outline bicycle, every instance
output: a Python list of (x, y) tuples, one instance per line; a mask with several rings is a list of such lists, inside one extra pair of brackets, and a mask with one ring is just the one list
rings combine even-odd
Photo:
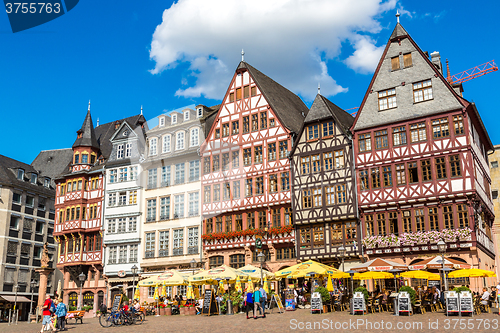
[(113, 311), (109, 313), (103, 312), (99, 318), (99, 322), (102, 327), (106, 328), (117, 325), (121, 325), (121, 315), (118, 311)]

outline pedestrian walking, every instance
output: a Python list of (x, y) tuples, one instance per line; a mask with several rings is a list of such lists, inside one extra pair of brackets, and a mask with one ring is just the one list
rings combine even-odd
[(66, 322), (67, 307), (63, 302), (63, 301), (60, 297), (57, 301), (56, 310), (55, 309), (55, 314), (57, 317), (57, 329), (64, 331), (66, 330), (65, 326)]
[(261, 299), (260, 303), (261, 303), (262, 314), (263, 318), (267, 317), (265, 315), (266, 304), (267, 298), (267, 294), (262, 285), (260, 285), (260, 289), (259, 290), (261, 295)]
[(250, 291), (247, 292), (245, 300), (246, 310), (246, 315), (248, 320), (249, 318), (248, 314), (250, 310), (251, 311), (253, 312), (253, 317), (255, 318), (254, 304), (253, 299), (253, 293)]
[(261, 308), (261, 302), (260, 304), (261, 298), (261, 294), (259, 290), (257, 289), (256, 289), (253, 294), (254, 310), (254, 319), (257, 319), (256, 314), (258, 309), (260, 314)]
[(49, 294), (46, 294), (46, 299), (43, 306), (42, 307), (42, 314), (43, 318), (42, 323), (41, 333), (45, 331), (46, 330), (51, 330), (56, 331), (56, 329), (52, 323), (51, 317), (52, 313), (51, 308), (52, 310), (54, 306)]

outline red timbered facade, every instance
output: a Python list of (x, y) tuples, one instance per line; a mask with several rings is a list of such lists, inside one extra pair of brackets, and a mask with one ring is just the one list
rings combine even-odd
[(300, 98), (245, 62), (241, 62), (234, 75), (218, 112), (208, 119), (206, 125), (207, 138), (201, 148), (203, 174), (202, 179), (203, 248), (208, 267), (226, 264), (237, 268), (256, 261), (255, 234), (263, 234), (263, 252), (266, 256), (266, 268), (272, 270), (277, 270), (296, 263), (295, 238), (292, 219), (289, 152), (292, 147), (292, 142), (299, 130), (308, 109)]
[(370, 258), (383, 256), (409, 265), (416, 263), (426, 256), (435, 255), (438, 249), (437, 242), (442, 239), (447, 243), (447, 255), (458, 258), (477, 268), (493, 269), (495, 251), (492, 243), (491, 228), (494, 217), (490, 191), (490, 179), (487, 154), (493, 147), (475, 105), (461, 97), (462, 87), (450, 85), (443, 76), (439, 53), (433, 53), (430, 58), (423, 52), (398, 22), (386, 47), (357, 115), (353, 126), (359, 206), (363, 228), (363, 242), (366, 255)]

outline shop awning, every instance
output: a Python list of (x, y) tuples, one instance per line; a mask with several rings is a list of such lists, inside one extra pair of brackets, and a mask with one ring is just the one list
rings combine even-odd
[[(133, 277), (127, 277), (125, 278), (108, 278), (108, 282), (110, 283), (114, 283), (121, 282), (119, 283), (128, 282), (132, 282), (134, 281)], [(135, 279), (136, 282), (140, 281), (139, 280), (139, 276), (136, 276)]]
[(0, 295), (0, 298), (6, 301), (11, 302), (13, 303), (17, 301), (18, 303), (25, 302), (31, 302), (31, 300), (23, 296), (19, 296), (19, 294), (17, 297), (12, 295)]

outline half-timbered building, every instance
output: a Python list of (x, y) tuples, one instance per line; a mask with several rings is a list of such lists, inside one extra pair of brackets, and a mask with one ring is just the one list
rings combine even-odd
[(444, 77), (439, 52), (431, 53), (431, 60), (398, 22), (389, 40), (363, 100), (353, 126), (358, 187), (358, 199), (363, 225), (363, 241), (368, 257), (384, 256), (406, 264), (413, 264), (430, 255), (436, 255), (438, 248), (436, 244), (441, 238), (447, 245), (447, 255), (466, 262), (476, 268), (491, 269), (494, 264), (494, 249), (491, 234), (491, 228), (494, 217), (490, 191), (491, 182), (488, 165), (488, 153), (494, 149), (474, 103), (467, 101), (462, 95), (463, 87), (451, 85)]
[(105, 184), (105, 163), (109, 156), (112, 149), (110, 138), (125, 120), (134, 128), (142, 126), (145, 122), (144, 116), (139, 115), (101, 125), (94, 128), (89, 108), (82, 126), (77, 132), (77, 137), (72, 147), (73, 152), (72, 157), (63, 173), (56, 177), (56, 198), (55, 207), (56, 219), (54, 235), (58, 244), (57, 268), (64, 273), (63, 298), (65, 303), (74, 306), (78, 304), (80, 286), (79, 275), (83, 273), (86, 277), (83, 286), (83, 304), (92, 305), (94, 309), (104, 301), (105, 283), (102, 276), (103, 270), (102, 224)]
[(263, 235), (263, 252), (266, 256), (265, 267), (273, 271), (296, 263), (296, 252), (292, 218), (289, 152), (307, 114), (308, 109), (300, 98), (242, 60), (237, 68), (218, 111), (212, 118), (206, 119), (207, 137), (201, 148), (203, 173), (202, 178), (203, 249), (208, 268), (224, 264), (238, 268), (257, 261), (257, 252), (255, 248), (255, 234)]
[[(314, 259), (326, 263), (340, 263), (343, 258), (350, 263), (359, 264), (360, 235), (357, 214), (355, 185), (353, 176), (354, 170), (352, 144), (352, 137), (350, 129), (355, 118), (318, 93), (305, 120), (301, 131), (291, 153), (292, 159), (292, 204), (298, 252), (298, 258), (302, 260)], [(346, 250), (339, 252), (338, 248)]]

